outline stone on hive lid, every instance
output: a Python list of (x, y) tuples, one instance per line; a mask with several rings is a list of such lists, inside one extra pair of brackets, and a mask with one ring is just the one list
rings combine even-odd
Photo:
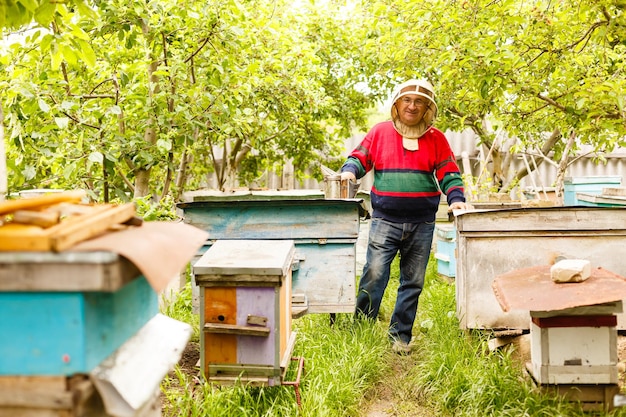
[(590, 261), (579, 259), (563, 259), (551, 266), (550, 271), (552, 282), (559, 283), (582, 282), (589, 278), (591, 274), (591, 270)]

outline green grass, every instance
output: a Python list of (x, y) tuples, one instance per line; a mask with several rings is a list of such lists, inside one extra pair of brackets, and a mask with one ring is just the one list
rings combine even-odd
[[(162, 384), (164, 416), (308, 416), (323, 417), (358, 416), (363, 399), (374, 384), (388, 372), (390, 352), (385, 329), (367, 322), (354, 322), (351, 314), (337, 314), (331, 327), (329, 314), (310, 314), (294, 321), (294, 330), (297, 334), (293, 355), (304, 358), (304, 372), (299, 389), (301, 396), (301, 408), (297, 405), (294, 387), (288, 386), (254, 388), (241, 386), (221, 387), (199, 382), (196, 375), (185, 373), (177, 365), (174, 371), (175, 375), (166, 377)], [(195, 329), (190, 341), (199, 342), (199, 315), (193, 313), (191, 287), (189, 282), (171, 304), (164, 303), (162, 313), (181, 321), (191, 324)], [(297, 365), (294, 361), (286, 374), (285, 381), (295, 381)]]
[[(198, 382), (194, 375), (185, 374), (177, 366), (175, 377), (168, 377), (161, 383), (165, 398), (163, 416), (311, 416), (320, 417), (365, 416), (368, 405), (372, 400), (383, 395), (388, 402), (387, 410), (394, 416), (512, 416), (585, 416), (579, 406), (541, 393), (532, 383), (510, 348), (489, 352), (487, 345), (489, 333), (461, 331), (456, 317), (454, 284), (438, 277), (433, 258), (428, 270), (426, 287), (421, 297), (414, 333), (415, 352), (405, 357), (392, 354), (386, 334), (397, 288), (398, 260), (392, 265), (392, 278), (381, 308), (380, 320), (373, 322), (355, 322), (350, 314), (338, 314), (334, 325), (330, 326), (328, 314), (310, 314), (294, 321), (297, 340), (294, 355), (304, 357), (305, 369), (300, 388), (302, 407), (297, 406), (293, 387), (286, 386), (258, 388), (234, 387), (220, 387)], [(187, 287), (173, 304), (165, 307), (164, 313), (198, 328), (198, 318), (191, 311), (191, 291)], [(611, 414), (598, 413), (593, 416), (626, 416), (626, 410), (619, 409)], [(293, 380), (295, 371), (293, 366), (287, 374), (286, 380)]]

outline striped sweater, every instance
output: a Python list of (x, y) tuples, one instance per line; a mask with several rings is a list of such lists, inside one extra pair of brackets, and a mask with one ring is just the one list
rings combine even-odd
[(457, 201), (465, 201), (462, 179), (452, 151), (443, 133), (432, 126), (419, 140), (419, 149), (415, 151), (406, 150), (402, 145), (402, 136), (395, 130), (391, 121), (385, 121), (377, 124), (370, 130), (362, 141), (351, 153), (341, 169), (342, 172), (351, 171), (358, 178), (363, 177), (370, 170), (374, 169), (374, 181), (371, 192), (372, 215), (389, 221), (401, 223), (429, 222), (434, 221), (441, 197), (441, 190), (445, 193), (449, 205)]

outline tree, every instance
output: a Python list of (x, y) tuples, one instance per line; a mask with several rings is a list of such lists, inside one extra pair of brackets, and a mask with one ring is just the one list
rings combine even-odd
[(563, 153), (570, 138), (577, 138), (572, 142), (571, 153), (583, 144), (590, 145), (598, 152), (609, 151), (616, 145), (623, 145), (626, 131), (624, 59), (626, 48), (626, 18), (623, 12), (624, 0), (614, 0), (570, 2), (564, 1), (474, 0), (476, 1), (378, 2), (372, 8), (380, 22), (388, 22), (375, 28), (369, 46), (378, 50), (381, 55), (381, 73), (392, 73), (396, 78), (418, 75), (430, 78), (436, 84), (440, 113), (438, 125), (445, 129), (461, 130), (470, 127), (492, 155), (491, 174), (492, 186), (503, 191), (509, 191), (527, 172), (509, 172), (511, 152), (499, 138), (502, 131), (515, 140), (510, 150), (527, 153), (537, 165), (547, 158), (559, 161), (570, 156)]
[(18, 174), (11, 185), (15, 188), (44, 182), (64, 186), (81, 186), (92, 191), (94, 197), (106, 200), (111, 189), (117, 198), (171, 193), (198, 186), (209, 169), (217, 173), (222, 189), (234, 184), (237, 178), (252, 178), (267, 168), (291, 159), (301, 172), (311, 164), (337, 156), (341, 151), (340, 144), (354, 125), (363, 125), (371, 100), (354, 86), (367, 76), (359, 72), (373, 68), (359, 53), (353, 37), (356, 25), (347, 25), (333, 14), (335, 9), (291, 9), (288, 2), (188, 2), (183, 9), (174, 1), (129, 2), (105, 1), (93, 4), (99, 18), (84, 18), (80, 11), (61, 7), (48, 28), (34, 31), (2, 61), (7, 71), (3, 82), (12, 93), (5, 98), (12, 149), (10, 169)]
[[(13, 1), (7, 0), (0, 0), (0, 34), (6, 28), (14, 30), (29, 26), (34, 21), (39, 24), (46, 25), (50, 24), (57, 9), (57, 2), (53, 2), (45, 0), (28, 0), (30, 1), (18, 0)], [(5, 200), (8, 190), (5, 140), (4, 119), (4, 110), (0, 101), (0, 201)], [(88, 14), (89, 10), (81, 0), (69, 0), (68, 3), (77, 8), (82, 9)]]

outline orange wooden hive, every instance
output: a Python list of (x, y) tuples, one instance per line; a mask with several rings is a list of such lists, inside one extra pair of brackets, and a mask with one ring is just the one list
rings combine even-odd
[(193, 266), (196, 284), (200, 286), (200, 325), (203, 332), (201, 339), (201, 370), (208, 381), (226, 384), (238, 381), (254, 385), (279, 385), (290, 362), (296, 335), (291, 329), (291, 267), (295, 251), (294, 240), (217, 240)]

